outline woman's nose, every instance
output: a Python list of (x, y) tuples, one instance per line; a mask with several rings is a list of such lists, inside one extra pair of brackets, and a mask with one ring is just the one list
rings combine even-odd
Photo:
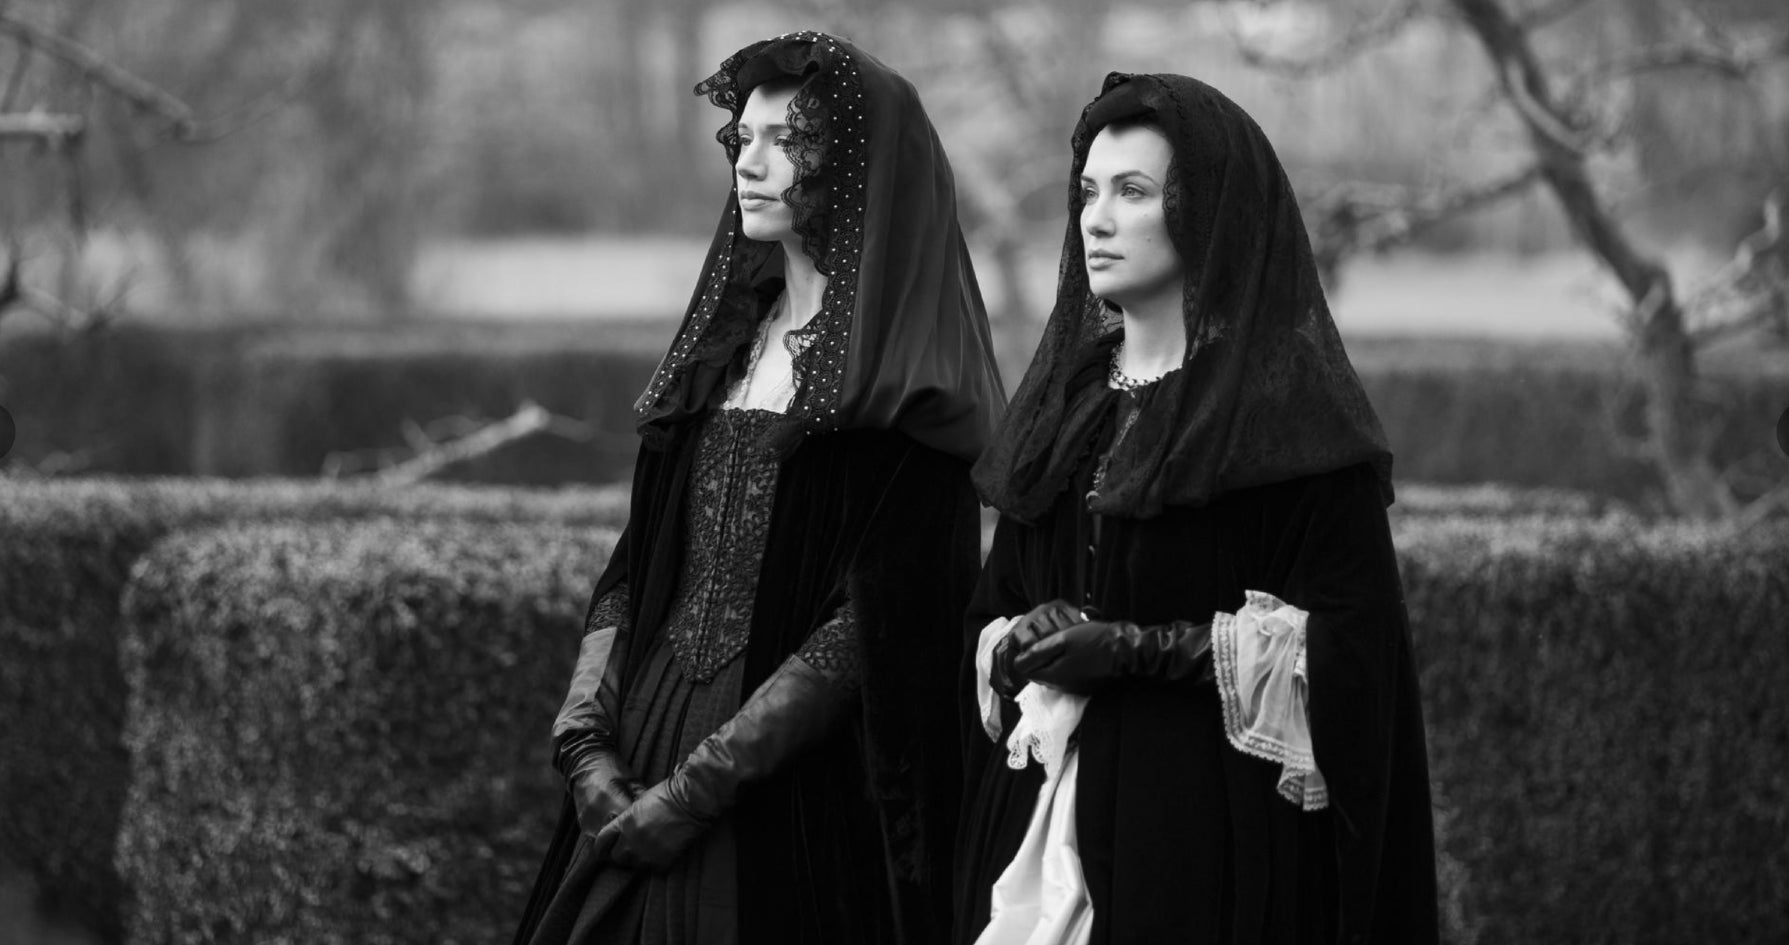
[(1110, 236), (1114, 231), (1114, 223), (1109, 207), (1103, 197), (1086, 203), (1082, 209), (1081, 222), (1083, 229), (1088, 235), (1101, 236)]
[(740, 177), (754, 181), (762, 179), (766, 169), (763, 155), (757, 142), (753, 142), (742, 147), (735, 165), (736, 172)]

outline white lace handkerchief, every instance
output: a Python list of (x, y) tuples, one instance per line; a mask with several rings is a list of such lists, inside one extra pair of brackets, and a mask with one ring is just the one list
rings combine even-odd
[(1278, 792), (1306, 812), (1327, 807), (1327, 786), (1315, 763), (1308, 714), (1309, 692), (1305, 654), (1307, 613), (1264, 592), (1245, 591), (1245, 606), (1235, 614), (1216, 613), (1211, 634), (1213, 655), (1227, 738), (1238, 751), (1281, 765)]
[(975, 681), (978, 711), (984, 730), (991, 740), (998, 741), (1001, 734), (1002, 724), (998, 697), (992, 690), (990, 680), (994, 647), (1006, 635), (1015, 618), (995, 618), (980, 631), (975, 662)]
[[(1070, 740), (1080, 721), (1088, 699), (1036, 684), (1028, 684), (1015, 697), (1022, 716), (1007, 741), (1009, 767), (1021, 769), (1033, 758), (1045, 766), (1046, 773), (1053, 778), (1060, 769)], [(976, 660), (976, 688), (978, 708), (983, 728), (991, 740), (998, 741), (1002, 733), (999, 699), (989, 684), (994, 648), (1011, 628), (1015, 618), (997, 618), (982, 629), (978, 642)]]
[(1008, 767), (1021, 770), (1028, 764), (1028, 756), (1043, 764), (1047, 776), (1053, 780), (1061, 769), (1071, 738), (1077, 729), (1089, 699), (1035, 683), (1028, 683), (1015, 698), (1022, 715), (1008, 739)]

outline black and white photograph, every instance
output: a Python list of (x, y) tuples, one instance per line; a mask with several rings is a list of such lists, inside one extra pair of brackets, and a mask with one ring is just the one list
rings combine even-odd
[(1763, 0), (0, 0), (0, 945), (1779, 945), (1789, 941), (1789, 54), (1789, 5)]

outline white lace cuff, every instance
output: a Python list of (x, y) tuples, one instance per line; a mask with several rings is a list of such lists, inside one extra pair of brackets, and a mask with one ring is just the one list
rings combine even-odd
[(1308, 714), (1309, 691), (1305, 653), (1307, 612), (1263, 592), (1245, 591), (1246, 605), (1235, 614), (1216, 613), (1210, 637), (1227, 738), (1238, 751), (1281, 765), (1278, 792), (1306, 812), (1327, 807), (1327, 786), (1315, 763)]

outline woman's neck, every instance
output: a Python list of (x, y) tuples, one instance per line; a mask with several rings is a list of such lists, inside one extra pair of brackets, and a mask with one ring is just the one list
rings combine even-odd
[(1180, 367), (1186, 356), (1186, 333), (1177, 292), (1172, 305), (1134, 306), (1123, 309), (1122, 316), (1124, 335), (1123, 350), (1119, 369), (1128, 376), (1140, 379), (1153, 379)]
[(785, 309), (791, 320), (791, 328), (801, 328), (817, 314), (821, 306), (828, 278), (820, 273), (811, 259), (800, 248), (799, 239), (784, 243), (785, 259), (784, 271), (786, 300)]

